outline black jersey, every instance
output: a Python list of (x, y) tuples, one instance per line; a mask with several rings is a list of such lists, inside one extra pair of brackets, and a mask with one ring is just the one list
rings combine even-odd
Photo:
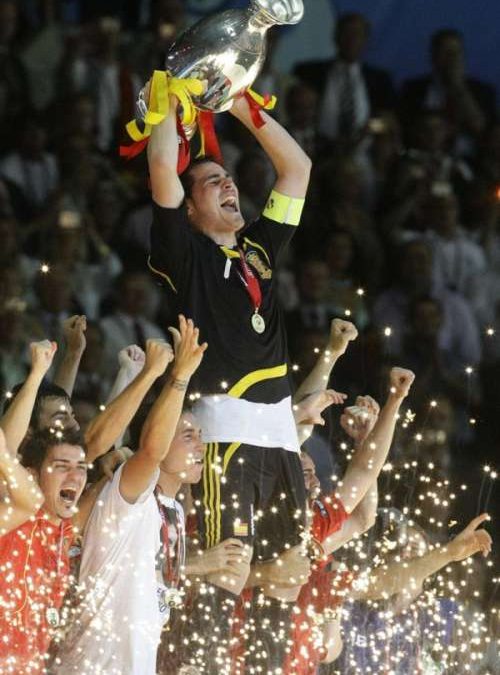
[[(189, 223), (185, 206), (175, 209), (163, 208), (155, 204), (151, 238), (151, 252), (149, 266), (168, 291), (173, 321), (179, 312), (192, 319), (200, 329), (200, 340), (208, 342), (208, 349), (200, 366), (193, 378), (193, 389), (203, 394), (227, 393), (253, 402), (276, 403), (291, 393), (287, 371), (287, 348), (284, 322), (277, 298), (275, 272), (280, 253), (292, 237), (296, 227), (269, 218), (276, 213), (274, 202), (284, 198), (274, 192), (263, 215), (238, 234), (238, 246), (232, 249), (218, 245), (207, 236), (193, 229)], [(266, 330), (260, 335), (253, 329), (251, 321), (255, 309), (245, 286), (238, 248), (242, 250), (246, 260), (259, 282), (262, 293), (262, 302), (259, 312), (265, 320)]]

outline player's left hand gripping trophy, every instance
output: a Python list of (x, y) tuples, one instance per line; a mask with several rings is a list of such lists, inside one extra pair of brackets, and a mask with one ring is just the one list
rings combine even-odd
[[(134, 120), (126, 126), (130, 136), (143, 147), (151, 131), (151, 126), (159, 123), (168, 111), (168, 93), (177, 96), (180, 102), (179, 134), (184, 144), (193, 137), (197, 128), (205, 126), (210, 117), (203, 117), (203, 113), (217, 113), (229, 110), (235, 97), (246, 93), (261, 71), (266, 57), (266, 33), (273, 25), (296, 24), (301, 20), (304, 12), (303, 0), (251, 0), (248, 9), (231, 9), (201, 20), (181, 35), (166, 55), (166, 71), (155, 71), (150, 86), (142, 91), (138, 101), (138, 106), (140, 121)], [(257, 105), (272, 107), (271, 100), (261, 100), (254, 94), (254, 100)], [(129, 156), (137, 153), (123, 152)]]

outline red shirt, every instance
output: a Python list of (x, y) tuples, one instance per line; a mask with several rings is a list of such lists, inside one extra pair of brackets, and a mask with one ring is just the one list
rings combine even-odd
[[(285, 664), (284, 673), (298, 675), (314, 675), (324, 654), (321, 644), (320, 633), (315, 631), (314, 615), (323, 613), (325, 609), (336, 609), (342, 602), (342, 593), (352, 582), (349, 575), (343, 575), (325, 568), (334, 559), (331, 555), (314, 563), (308, 582), (301, 589), (293, 615), (292, 632), (293, 648)], [(312, 502), (313, 516), (311, 533), (315, 541), (321, 544), (332, 534), (340, 530), (348, 515), (340, 501), (334, 497), (322, 497)]]
[(44, 668), (44, 657), (48, 650), (52, 635), (49, 619), (56, 619), (68, 586), (69, 576), (69, 546), (73, 536), (73, 528), (70, 520), (64, 520), (58, 525), (51, 523), (45, 511), (41, 510), (35, 516), (17, 528), (0, 538), (0, 672), (14, 672), (18, 675), (25, 673), (41, 673)]
[[(310, 608), (316, 613), (321, 613), (327, 608), (336, 608), (342, 601), (341, 588), (348, 588), (348, 579), (337, 572), (324, 569), (334, 556), (328, 556), (314, 564), (309, 580), (302, 588), (294, 610), (291, 637), (293, 641), (292, 651), (286, 661), (284, 671), (286, 675), (312, 675), (316, 673), (318, 664), (323, 656), (321, 648), (315, 646), (314, 623)], [(321, 496), (310, 504), (313, 514), (310, 530), (314, 540), (321, 544), (332, 534), (340, 530), (348, 515), (340, 501), (333, 496)], [(233, 627), (233, 635), (235, 642), (232, 653), (233, 661), (232, 675), (241, 675), (245, 672), (244, 665), (244, 646), (242, 637), (246, 614), (244, 604), (252, 599), (252, 589), (246, 589), (241, 595), (235, 611)]]

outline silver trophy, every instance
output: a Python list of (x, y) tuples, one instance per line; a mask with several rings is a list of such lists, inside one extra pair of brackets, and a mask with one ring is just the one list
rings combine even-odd
[[(250, 5), (247, 9), (230, 9), (201, 20), (181, 35), (171, 47), (166, 58), (166, 69), (176, 78), (197, 78), (205, 84), (204, 94), (192, 97), (196, 109), (218, 113), (231, 109), (233, 98), (252, 85), (262, 69), (266, 56), (266, 32), (274, 25), (297, 24), (304, 14), (303, 0), (251, 0)], [(195, 128), (186, 129), (188, 138), (193, 135)], [(139, 102), (140, 111), (144, 114), (145, 106), (144, 102)]]

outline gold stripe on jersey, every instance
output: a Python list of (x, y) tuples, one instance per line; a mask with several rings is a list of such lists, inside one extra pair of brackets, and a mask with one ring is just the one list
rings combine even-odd
[(224, 455), (223, 462), (222, 471), (222, 475), (225, 475), (228, 464), (232, 457), (242, 444), (239, 442), (234, 443), (230, 444), (226, 451)]
[(273, 189), (263, 212), (263, 216), (278, 223), (294, 226), (299, 226), (300, 220), (305, 202), (304, 198), (300, 199), (286, 196), (274, 190)]
[(283, 364), (278, 366), (252, 371), (239, 380), (227, 393), (228, 395), (239, 399), (251, 386), (266, 380), (283, 377), (287, 374), (287, 364)]
[(207, 549), (219, 544), (221, 533), (221, 515), (220, 470), (218, 453), (220, 448), (218, 443), (209, 443), (207, 447), (203, 474), (204, 496), (203, 500)]
[(215, 493), (215, 521), (214, 546), (221, 542), (221, 520), (222, 516), (221, 505), (221, 493), (220, 489), (221, 479), (221, 469), (219, 461), (219, 444), (215, 443), (215, 448), (214, 465), (215, 463), (214, 471)]
[(151, 264), (150, 257), (148, 257), (148, 259), (147, 263), (150, 270), (154, 273), (160, 276), (167, 281), (173, 291), (177, 294), (177, 290), (171, 279), (168, 275), (161, 271), (157, 269)]
[(207, 548), (211, 547), (210, 540), (210, 510), (209, 506), (210, 502), (209, 479), (210, 473), (210, 457), (212, 444), (206, 444), (205, 458), (203, 470), (203, 497), (204, 515), (206, 539)]

